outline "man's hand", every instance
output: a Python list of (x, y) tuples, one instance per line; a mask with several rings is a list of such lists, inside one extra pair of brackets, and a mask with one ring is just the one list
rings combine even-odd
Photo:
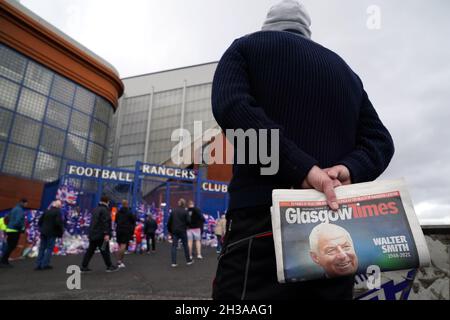
[(110, 240), (110, 239), (109, 235), (105, 235), (104, 237), (104, 241), (106, 241), (106, 242)]
[(341, 182), (342, 185), (348, 185), (352, 183), (350, 173), (347, 167), (343, 165), (337, 165), (332, 167), (324, 169), (323, 169), (328, 175), (331, 179), (336, 179)]
[(334, 187), (341, 185), (340, 181), (336, 179), (332, 179), (325, 171), (321, 169), (317, 166), (314, 166), (309, 172), (302, 184), (302, 188), (306, 189), (313, 188), (320, 192), (322, 192), (326, 195), (327, 203), (332, 210), (338, 210), (338, 205), (336, 195), (334, 191)]

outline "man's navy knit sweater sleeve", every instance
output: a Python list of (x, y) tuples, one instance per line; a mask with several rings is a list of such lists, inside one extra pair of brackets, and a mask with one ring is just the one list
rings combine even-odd
[(352, 183), (366, 182), (375, 180), (387, 167), (394, 153), (394, 144), (391, 136), (379, 118), (377, 113), (370, 101), (366, 92), (364, 90), (362, 99), (358, 123), (355, 149), (343, 159), (339, 162), (348, 168), (351, 174), (352, 179)]
[(213, 113), (217, 122), (224, 131), (227, 129), (243, 129), (244, 131), (250, 129), (279, 129), (279, 159), (280, 163), (278, 175), (289, 185), (301, 184), (309, 171), (318, 161), (303, 151), (292, 141), (283, 134), (283, 127), (276, 123), (267, 116), (263, 108), (259, 107), (255, 99), (251, 94), (247, 63), (239, 51), (236, 40), (233, 45), (225, 52), (219, 63), (214, 77), (212, 95), (212, 101)]

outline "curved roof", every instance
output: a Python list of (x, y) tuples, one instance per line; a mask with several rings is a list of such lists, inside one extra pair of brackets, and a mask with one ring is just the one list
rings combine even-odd
[(77, 83), (106, 99), (117, 109), (118, 100), (123, 93), (124, 87), (117, 70), (109, 63), (38, 16), (14, 0), (2, 0), (0, 4), (0, 41)]

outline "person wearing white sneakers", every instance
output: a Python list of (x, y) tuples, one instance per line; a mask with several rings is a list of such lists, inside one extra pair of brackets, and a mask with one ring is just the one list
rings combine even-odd
[(189, 253), (190, 259), (192, 259), (193, 253), (193, 245), (195, 242), (195, 246), (197, 255), (197, 259), (203, 259), (201, 252), (201, 236), (202, 232), (201, 231), (203, 227), (204, 222), (204, 218), (199, 208), (195, 207), (193, 201), (189, 199), (188, 204), (188, 213), (190, 218), (190, 222), (187, 230), (187, 234)]

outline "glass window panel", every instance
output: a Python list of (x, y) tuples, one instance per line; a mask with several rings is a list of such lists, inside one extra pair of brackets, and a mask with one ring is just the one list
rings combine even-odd
[(129, 135), (128, 128), (127, 126), (122, 126), (121, 135), (127, 136)]
[(146, 136), (146, 132), (142, 132), (144, 133), (141, 133), (134, 135), (134, 139), (133, 141), (134, 143), (145, 142)]
[[(6, 140), (8, 138), (9, 132), (12, 122), (13, 113), (7, 110), (0, 108), (0, 139), (4, 139)], [(1, 162), (1, 157), (0, 160)]]
[(160, 140), (156, 141), (153, 141), (149, 144), (149, 148), (151, 152), (159, 152), (160, 150)]
[(125, 114), (132, 115), (136, 113), (144, 112), (148, 112), (148, 111), (150, 104), (150, 99), (151, 95), (144, 95), (146, 96), (133, 97), (129, 98), (125, 98), (124, 101), (126, 105), (125, 112)]
[(141, 133), (146, 131), (146, 122), (141, 122), (139, 123), (135, 123), (127, 125), (124, 125), (122, 131), (123, 129), (123, 134), (132, 134)]
[(181, 120), (179, 116), (174, 116), (176, 117), (168, 117), (162, 118), (157, 121), (152, 122), (151, 127), (151, 128), (155, 130), (167, 128), (179, 128), (180, 126), (180, 120)]
[(211, 110), (205, 110), (203, 111), (191, 112), (185, 115), (185, 120), (184, 127), (193, 126), (195, 120), (196, 121), (202, 121), (203, 130), (204, 129), (208, 129), (206, 123), (211, 121), (215, 119), (214, 118)]
[(24, 81), (24, 85), (37, 91), (43, 94), (48, 95), (50, 90), (53, 74), (51, 71), (36, 63), (29, 61)]
[(5, 154), (6, 146), (6, 142), (0, 141), (0, 170), (2, 167), (3, 155)]
[(194, 101), (211, 97), (212, 84), (204, 84), (206, 85), (202, 85), (190, 87), (189, 86), (186, 90), (186, 101)]
[(96, 118), (101, 120), (106, 123), (109, 123), (110, 118), (112, 114), (113, 108), (106, 100), (100, 97), (97, 97), (96, 101), (95, 112), (95, 116)]
[(41, 150), (50, 153), (58, 155), (62, 155), (64, 146), (65, 138), (65, 132), (57, 129), (44, 125), (43, 129), (41, 142), (40, 147)]
[(141, 142), (139, 141), (145, 142), (146, 137), (146, 133), (142, 133), (135, 135), (135, 137), (134, 141), (137, 142)]
[(68, 134), (66, 141), (66, 147), (65, 154), (66, 158), (73, 160), (84, 162), (85, 158), (87, 142), (86, 140), (79, 137), (77, 137), (71, 134)]
[(51, 96), (55, 99), (68, 105), (72, 105), (72, 103), (75, 91), (75, 84), (66, 79), (58, 75), (55, 75), (52, 88), (51, 91)]
[(150, 138), (151, 142), (153, 140), (159, 140), (161, 139), (170, 140), (173, 129), (171, 128), (164, 128), (166, 129), (162, 129), (151, 131)]
[(1, 163), (3, 159), (4, 154), (6, 147), (6, 142), (4, 142), (0, 141), (0, 170), (1, 168)]
[(22, 79), (25, 71), (26, 65), (26, 58), (22, 56), (13, 50), (5, 46), (0, 44), (0, 74), (15, 81), (20, 82)]
[(199, 111), (208, 110), (212, 110), (211, 102), (209, 99), (205, 99), (203, 100), (199, 100), (191, 102), (187, 102), (185, 112), (187, 113)]
[(121, 137), (120, 135), (119, 141), (120, 141), (119, 145), (128, 144), (130, 139), (129, 136), (122, 135)]
[(159, 152), (155, 152), (149, 155), (149, 162), (158, 164), (167, 161), (170, 157), (170, 151), (163, 151)]
[(75, 110), (73, 110), (70, 122), (69, 129), (70, 132), (81, 136), (87, 138), (88, 136), (90, 124), (90, 117)]
[(181, 104), (183, 96), (182, 97), (183, 90), (181, 89), (176, 89), (174, 90), (157, 93), (155, 94), (154, 107), (158, 108), (171, 105), (177, 104)]
[(16, 115), (14, 122), (12, 131), (11, 135), (11, 139), (13, 142), (37, 149), (41, 127), (41, 123), (19, 115)]
[(120, 137), (120, 145), (135, 144), (135, 143), (144, 142), (145, 140), (145, 133), (139, 133), (141, 134), (124, 135)]
[(35, 161), (36, 152), (34, 150), (10, 144), (7, 149), (7, 153), (3, 167), (3, 171), (7, 173), (28, 177), (31, 177), (33, 168)]
[(74, 107), (90, 115), (92, 115), (94, 107), (95, 101), (95, 95), (87, 90), (81, 87), (77, 87), (74, 104)]
[[(66, 172), (65, 172), (67, 168), (66, 167), (68, 160), (64, 158), (61, 159), (60, 167), (60, 171), (59, 175), (61, 176), (66, 174)], [(65, 181), (67, 184), (67, 180), (71, 180), (70, 179), (66, 179)], [(75, 181), (79, 181), (79, 179), (74, 179)], [(74, 185), (73, 185), (74, 187), (76, 186)]]
[(144, 112), (140, 112), (127, 115), (126, 114), (123, 118), (122, 124), (124, 125), (136, 123), (145, 123), (145, 125), (147, 124), (148, 112), (146, 111)]
[(118, 166), (121, 167), (134, 166), (137, 160), (138, 161), (142, 161), (143, 159), (143, 153), (142, 155), (132, 156), (119, 157), (118, 160)]
[(36, 159), (36, 163), (34, 175), (34, 178), (37, 179), (49, 182), (57, 180), (59, 175), (59, 170), (61, 161), (60, 157), (55, 156), (41, 152), (39, 152)]
[(94, 143), (90, 142), (88, 146), (86, 162), (98, 165), (102, 165), (102, 164), (104, 149), (100, 146)]
[(144, 150), (144, 144), (135, 144), (131, 145), (121, 146), (119, 149), (119, 156), (135, 155), (142, 154), (143, 154)]
[(93, 123), (91, 129), (90, 139), (98, 143), (103, 146), (104, 144), (105, 146), (105, 142), (107, 131), (107, 126), (99, 121), (95, 119), (93, 119)]
[(43, 117), (44, 117), (47, 98), (42, 95), (25, 88), (23, 88), (19, 99), (19, 103), (17, 111), (18, 112), (25, 115), (37, 120), (42, 121)]
[(127, 166), (124, 166), (120, 167), (120, 168), (128, 170), (134, 170), (135, 169), (135, 165), (131, 165)]
[(70, 108), (62, 104), (50, 99), (48, 103), (47, 111), (46, 116), (46, 121), (47, 123), (55, 126), (64, 130), (66, 130), (68, 126), (70, 114)]
[(152, 121), (153, 119), (157, 119), (164, 118), (170, 116), (176, 116), (180, 117), (181, 115), (181, 104), (176, 104), (178, 105), (173, 105), (165, 106), (161, 108), (153, 110), (152, 115)]
[(19, 85), (16, 84), (8, 80), (1, 78), (0, 79), (0, 106), (8, 109), (15, 110), (15, 106), (17, 101), (19, 90)]

